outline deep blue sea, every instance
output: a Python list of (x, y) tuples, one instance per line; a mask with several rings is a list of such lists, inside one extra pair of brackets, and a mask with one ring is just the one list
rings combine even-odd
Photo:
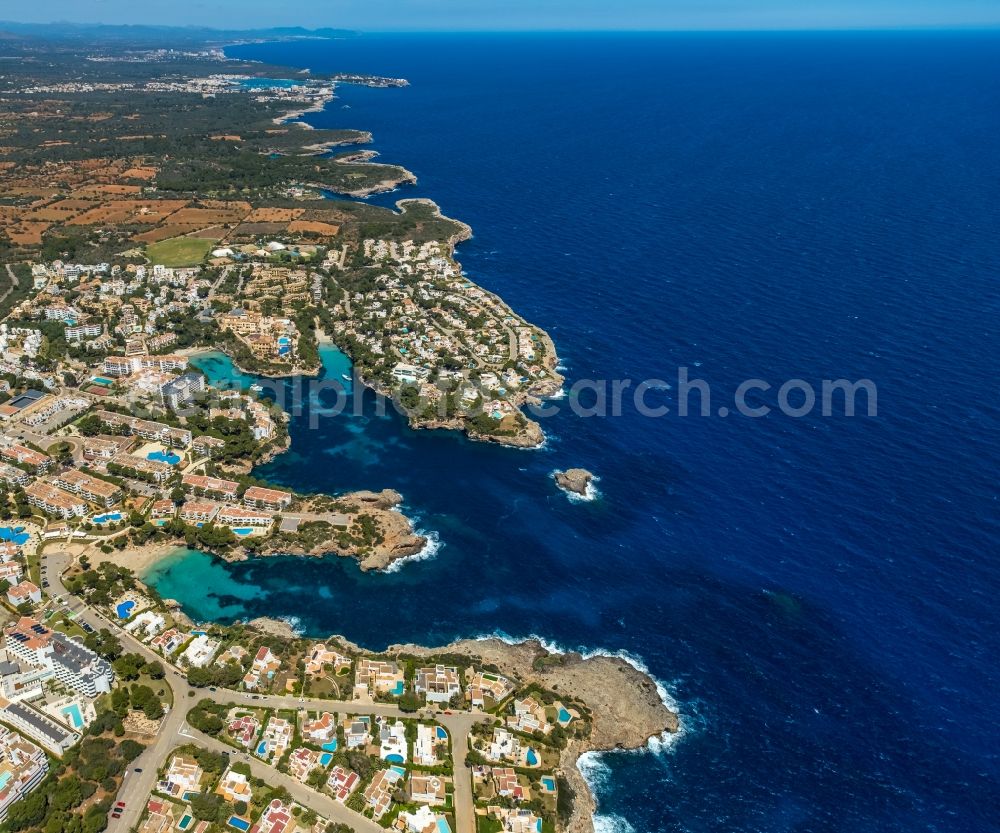
[[(1000, 831), (1000, 614), (1000, 410), (997, 399), (1000, 242), (1000, 33), (891, 34), (364, 36), (344, 41), (242, 46), (231, 53), (322, 70), (406, 76), (411, 87), (385, 90), (345, 87), (314, 125), (372, 130), (382, 158), (415, 171), (420, 184), (386, 197), (427, 196), (475, 229), (458, 254), (468, 274), (554, 336), (570, 385), (580, 379), (663, 379), (649, 399), (674, 406), (679, 366), (711, 385), (713, 416), (641, 416), (628, 403), (620, 416), (583, 418), (567, 411), (542, 422), (549, 441), (541, 451), (519, 451), (471, 443), (449, 433), (411, 432), (394, 413), (378, 416), (368, 395), (360, 414), (309, 420), (316, 403), (292, 421), (293, 448), (259, 473), (300, 490), (398, 488), (408, 511), (440, 544), (432, 555), (389, 574), (363, 574), (347, 559), (269, 559), (228, 566), (193, 553), (166, 562), (152, 577), (163, 594), (179, 598), (195, 618), (294, 616), (309, 634), (336, 632), (376, 649), (398, 640), (437, 644), (459, 636), (536, 634), (561, 646), (629, 652), (663, 682), (683, 715), (684, 734), (666, 749), (603, 756), (588, 768), (599, 798), (602, 831)], [(773, 405), (785, 380), (870, 379), (878, 386), (878, 416), (717, 416), (741, 382), (755, 377), (774, 385), (753, 402)], [(573, 504), (551, 482), (552, 469), (585, 466), (600, 476), (598, 500)], [(344, 358), (327, 351), (331, 379), (346, 371)]]

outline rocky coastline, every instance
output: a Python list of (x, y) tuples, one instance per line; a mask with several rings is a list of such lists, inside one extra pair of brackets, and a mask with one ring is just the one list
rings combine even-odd
[[(321, 155), (330, 151), (338, 147), (353, 145), (368, 144), (373, 141), (373, 136), (371, 132), (367, 131), (358, 131), (356, 137), (349, 139), (326, 141), (303, 146), (301, 150), (309, 152), (310, 155)], [(377, 153), (373, 151), (366, 152), (377, 156)], [(367, 151), (359, 151), (359, 153), (364, 153)]]
[[(503, 674), (526, 684), (536, 683), (547, 690), (571, 692), (591, 710), (592, 728), (588, 739), (570, 741), (560, 755), (559, 771), (569, 782), (575, 794), (572, 817), (563, 829), (569, 833), (594, 833), (594, 815), (597, 810), (596, 801), (578, 765), (580, 757), (588, 753), (642, 749), (654, 738), (677, 733), (680, 729), (679, 716), (665, 702), (656, 681), (629, 661), (610, 654), (582, 655), (576, 652), (561, 653), (547, 648), (534, 638), (516, 642), (491, 638), (458, 640), (441, 648), (410, 644), (393, 644), (381, 653), (431, 658), (443, 654), (461, 654), (479, 663), (495, 667)], [(262, 617), (247, 623), (261, 631), (287, 639), (302, 637), (285, 621)], [(371, 653), (339, 635), (336, 639), (344, 649), (360, 654)]]
[[(417, 430), (452, 430), (464, 432), (471, 440), (524, 449), (539, 448), (545, 444), (545, 436), (539, 424), (523, 414), (523, 407), (540, 403), (542, 399), (557, 395), (565, 379), (558, 371), (558, 358), (555, 345), (548, 333), (536, 327), (538, 333), (546, 352), (544, 364), (552, 374), (550, 378), (539, 380), (511, 398), (523, 418), (523, 423), (515, 433), (491, 434), (476, 431), (467, 421), (459, 417), (421, 418), (407, 413), (409, 426)], [(431, 208), (435, 216), (455, 224), (458, 229), (448, 238), (449, 256), (454, 260), (457, 245), (473, 237), (472, 227), (466, 223), (444, 215), (439, 205), (429, 198), (407, 198), (396, 201), (396, 208), (404, 213), (409, 205), (423, 205)], [(358, 379), (366, 386), (393, 401), (402, 413), (406, 412), (392, 390), (379, 383), (358, 374)], [(514, 314), (500, 296), (476, 284), (477, 288), (489, 295)]]
[(480, 640), (463, 640), (439, 649), (410, 645), (390, 646), (387, 653), (402, 652), (425, 656), (443, 652), (461, 653), (492, 665), (526, 683), (535, 682), (549, 690), (571, 692), (590, 707), (593, 720), (591, 735), (584, 741), (573, 740), (562, 750), (559, 769), (576, 793), (572, 815), (564, 829), (570, 833), (594, 833), (594, 815), (597, 810), (596, 801), (578, 766), (579, 757), (585, 753), (642, 749), (653, 738), (679, 731), (679, 718), (663, 701), (656, 683), (650, 676), (620, 657), (602, 654), (585, 657), (575, 652), (562, 654), (549, 650), (534, 639), (514, 643), (494, 638)]

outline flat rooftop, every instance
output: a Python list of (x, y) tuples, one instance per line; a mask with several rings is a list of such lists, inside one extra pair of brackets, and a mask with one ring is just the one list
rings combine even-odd
[(7, 407), (18, 411), (36, 403), (47, 396), (47, 393), (33, 389), (30, 389), (5, 403)]

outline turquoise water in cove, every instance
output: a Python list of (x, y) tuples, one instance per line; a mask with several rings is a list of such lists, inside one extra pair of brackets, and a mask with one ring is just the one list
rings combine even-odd
[[(344, 41), (240, 46), (233, 53), (322, 70), (405, 76), (411, 87), (381, 90), (345, 86), (314, 125), (372, 130), (380, 157), (415, 171), (420, 184), (372, 200), (386, 205), (403, 196), (429, 196), (476, 231), (458, 252), (466, 272), (554, 336), (570, 383), (583, 379), (660, 379), (649, 400), (672, 407), (667, 416), (579, 417), (565, 409), (542, 423), (549, 441), (542, 451), (518, 451), (476, 444), (448, 432), (414, 432), (364, 390), (349, 393), (348, 413), (330, 417), (338, 392), (305, 393), (290, 425), (292, 448), (258, 472), (296, 490), (394, 487), (436, 546), (392, 574), (362, 574), (350, 559), (266, 559), (229, 565), (186, 552), (160, 565), (150, 579), (198, 619), (289, 616), (310, 635), (337, 632), (374, 649), (402, 640), (438, 644), (459, 636), (537, 634), (562, 646), (627, 652), (661, 682), (682, 713), (683, 735), (639, 754), (608, 754), (584, 763), (598, 796), (602, 831), (705, 831), (984, 831), (1000, 829), (1000, 724), (997, 720), (1000, 568), (1000, 413), (995, 392), (1000, 262), (1000, 34), (967, 32), (802, 35), (366, 36)], [(744, 379), (771, 383), (751, 399), (777, 409), (777, 387), (796, 377), (819, 387), (821, 379), (872, 379), (878, 387), (878, 416), (717, 416)], [(600, 476), (597, 500), (571, 503), (550, 479), (552, 470), (583, 465)], [(678, 367), (711, 385), (711, 415), (678, 417)], [(328, 381), (346, 372), (343, 356), (326, 351)]]

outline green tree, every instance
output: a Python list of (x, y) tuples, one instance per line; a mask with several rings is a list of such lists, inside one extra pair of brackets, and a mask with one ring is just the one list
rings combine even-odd
[(131, 653), (127, 653), (117, 658), (113, 663), (116, 675), (122, 680), (129, 681), (137, 679), (146, 666), (146, 660), (140, 655)]
[(44, 818), (47, 806), (45, 791), (37, 790), (10, 806), (5, 824), (6, 828), (14, 833), (40, 824)]
[(146, 747), (142, 744), (130, 739), (126, 739), (120, 743), (118, 751), (123, 760), (130, 763), (138, 757)]

